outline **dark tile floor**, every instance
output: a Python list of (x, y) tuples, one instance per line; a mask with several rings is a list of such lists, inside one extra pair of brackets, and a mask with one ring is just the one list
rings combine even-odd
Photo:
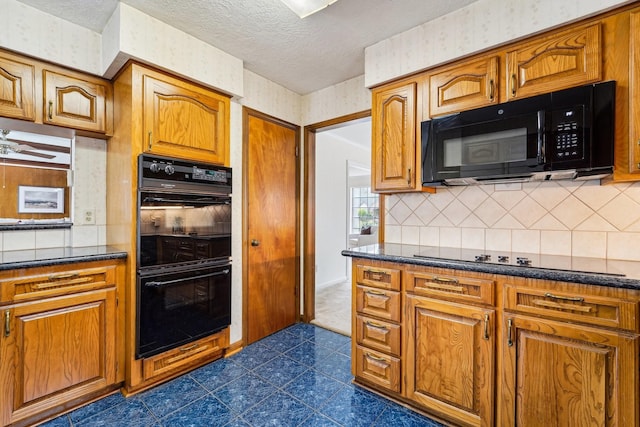
[(218, 360), (162, 385), (127, 399), (117, 393), (43, 424), (48, 427), (69, 426), (270, 426), (422, 426), (435, 427), (441, 425), (351, 384), (350, 361), (350, 338), (313, 325), (300, 323), (272, 335), (247, 347), (229, 358)]

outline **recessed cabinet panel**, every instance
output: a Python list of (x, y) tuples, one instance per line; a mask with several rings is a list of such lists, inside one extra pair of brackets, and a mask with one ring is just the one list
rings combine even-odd
[(589, 425), (610, 426), (637, 425), (638, 380), (621, 381), (637, 368), (638, 352), (638, 337), (634, 335), (522, 316), (506, 316), (503, 328), (505, 334), (503, 346), (505, 371), (503, 375), (502, 420), (498, 423), (503, 426), (574, 425)]
[(494, 341), (495, 343), (495, 311), (476, 307), (412, 296), (407, 296), (408, 334), (405, 371), (407, 384), (406, 389), (407, 397), (434, 411), (447, 414), (466, 425), (492, 425), (493, 407)]
[(634, 173), (640, 173), (640, 11), (636, 11), (630, 14), (630, 47), (629, 51), (630, 69), (629, 104), (629, 172)]
[(498, 91), (499, 87), (498, 74), (499, 61), (497, 56), (493, 56), (467, 63), (457, 64), (453, 67), (445, 69), (431, 75), (429, 80), (430, 94), (430, 105), (429, 116), (433, 117), (439, 115), (489, 105), (498, 101)]
[(360, 286), (356, 287), (356, 310), (361, 313), (378, 317), (383, 319), (397, 322), (400, 321), (400, 292), (382, 290)]
[(8, 57), (0, 56), (0, 116), (3, 116), (34, 121), (35, 115), (34, 80), (35, 69), (33, 65), (23, 63)]
[(521, 98), (598, 81), (602, 77), (601, 24), (595, 24), (590, 26), (554, 34), (533, 41), (506, 52), (508, 99)]
[(226, 125), (229, 106), (227, 98), (184, 82), (167, 77), (167, 81), (163, 81), (145, 74), (143, 78), (144, 96), (144, 129), (146, 133), (144, 140), (144, 151), (164, 155), (186, 158), (192, 158), (224, 165), (227, 155), (227, 146)]
[(416, 111), (417, 83), (413, 82), (402, 86), (373, 93), (372, 129), (372, 176), (375, 191), (407, 191), (415, 189), (418, 176), (416, 168), (417, 141), (416, 136), (417, 110)]
[(43, 108), (43, 119), (44, 123), (57, 125), (90, 131), (106, 133), (107, 104), (107, 97), (110, 93), (110, 89), (107, 83), (99, 80), (82, 79), (75, 77), (57, 73), (49, 70), (43, 70), (44, 103)]

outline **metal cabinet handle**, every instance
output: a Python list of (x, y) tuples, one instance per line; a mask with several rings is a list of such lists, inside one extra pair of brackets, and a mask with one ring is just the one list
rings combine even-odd
[(485, 340), (489, 340), (489, 315), (487, 314), (485, 314), (484, 319), (484, 338)]
[(9, 337), (10, 333), (10, 310), (6, 310), (5, 313), (4, 337)]
[(49, 281), (61, 280), (65, 279), (69, 279), (74, 278), (79, 276), (79, 273), (69, 273), (71, 274), (52, 275), (48, 277)]
[(54, 101), (49, 101), (48, 104), (48, 119), (51, 120), (52, 120), (53, 102)]
[(379, 357), (367, 352), (365, 355), (368, 358), (375, 361), (380, 362), (387, 362), (387, 360), (381, 357)]
[(387, 295), (383, 292), (371, 290), (368, 290), (364, 292), (367, 294), (378, 296), (384, 296)]
[(152, 131), (149, 131), (148, 134), (148, 149), (151, 150), (152, 148)]
[(411, 184), (411, 168), (408, 168), (407, 181), (408, 184)]
[(251, 242), (251, 246), (252, 246), (256, 247), (260, 245), (260, 241), (256, 239), (252, 239)]
[(564, 301), (579, 302), (584, 302), (584, 298), (582, 297), (572, 297), (558, 296), (551, 293), (545, 293), (545, 297), (551, 298)]
[(509, 319), (508, 322), (508, 328), (507, 332), (508, 338), (507, 343), (509, 347), (513, 346), (512, 331), (512, 319)]
[(511, 77), (511, 89), (512, 97), (515, 97), (516, 93), (517, 77), (515, 73), (513, 73)]
[(375, 322), (369, 321), (364, 322), (369, 326), (374, 328), (386, 331), (388, 331), (387, 327), (386, 327), (383, 325)]
[(492, 78), (489, 82), (489, 98), (492, 102), (494, 100), (495, 92), (494, 84), (494, 80)]

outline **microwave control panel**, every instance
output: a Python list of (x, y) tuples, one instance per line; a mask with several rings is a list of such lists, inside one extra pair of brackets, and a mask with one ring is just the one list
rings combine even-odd
[(560, 110), (556, 110), (552, 112), (552, 127), (551, 131), (552, 139), (552, 151), (554, 160), (559, 161), (563, 161), (580, 160), (584, 158), (584, 115), (582, 106)]

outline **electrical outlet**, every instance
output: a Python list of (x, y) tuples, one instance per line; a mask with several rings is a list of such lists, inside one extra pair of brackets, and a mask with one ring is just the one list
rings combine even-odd
[(91, 209), (92, 210), (85, 210), (84, 213), (84, 224), (95, 224), (95, 210)]

